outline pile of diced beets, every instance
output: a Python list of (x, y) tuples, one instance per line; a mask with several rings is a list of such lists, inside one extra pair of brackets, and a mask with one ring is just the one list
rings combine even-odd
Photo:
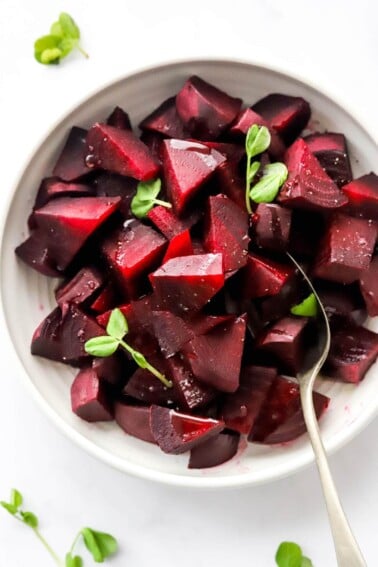
[[(353, 180), (345, 137), (340, 133), (301, 132), (309, 125), (311, 109), (303, 98), (272, 93), (249, 107), (196, 76), (187, 80), (178, 94), (169, 98), (140, 123), (141, 136), (133, 132), (128, 115), (117, 106), (105, 122), (96, 123), (88, 130), (73, 126), (50, 177), (43, 178), (29, 219), (30, 237), (16, 249), (18, 257), (45, 276), (65, 278), (56, 290), (57, 307), (41, 323), (32, 337), (31, 353), (80, 368), (71, 388), (73, 412), (90, 422), (114, 419), (125, 432), (147, 442), (158, 444), (164, 452), (176, 454), (190, 450), (189, 467), (200, 468), (221, 464), (235, 455), (241, 434), (254, 443), (275, 444), (291, 441), (305, 432), (297, 382), (292, 378), (301, 368), (303, 357), (315, 334), (313, 319), (290, 315), (290, 309), (310, 293), (284, 254), (287, 250), (303, 263), (312, 278), (331, 321), (332, 343), (324, 374), (346, 382), (358, 383), (378, 356), (378, 335), (360, 325), (366, 315), (378, 315), (378, 257), (375, 253), (378, 215), (378, 177), (373, 172)], [(255, 204), (253, 215), (248, 215), (245, 206), (245, 135), (252, 124), (267, 125), (271, 134), (270, 149), (258, 158), (263, 165), (280, 159), (288, 167), (288, 178), (274, 203)], [(107, 358), (93, 358), (83, 349), (87, 339), (103, 335), (112, 309), (119, 306), (130, 326), (127, 341), (174, 384), (169, 389), (147, 370), (138, 367), (122, 350)], [(142, 221), (135, 218), (129, 207), (138, 183), (161, 177), (163, 198), (174, 207), (155, 206)], [(314, 404), (318, 418), (328, 405), (328, 398), (314, 391)]]

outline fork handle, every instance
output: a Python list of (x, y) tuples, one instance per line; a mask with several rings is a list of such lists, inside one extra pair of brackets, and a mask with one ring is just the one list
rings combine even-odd
[(334, 542), (338, 566), (341, 567), (368, 567), (364, 559), (350, 527), (340, 501), (331, 473), (322, 441), (313, 405), (312, 394), (312, 388), (307, 387), (306, 383), (300, 384), (300, 391), (304, 416), (307, 429), (314, 452), (327, 509)]

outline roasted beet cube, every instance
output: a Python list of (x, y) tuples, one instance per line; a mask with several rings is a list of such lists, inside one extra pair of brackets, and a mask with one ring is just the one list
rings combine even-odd
[(51, 199), (57, 197), (77, 197), (89, 195), (94, 195), (94, 190), (92, 186), (81, 183), (69, 183), (61, 181), (58, 177), (49, 177), (43, 179), (38, 191), (35, 203), (35, 208), (37, 209), (43, 206)]
[(352, 215), (370, 219), (378, 220), (378, 176), (374, 173), (370, 173), (352, 181), (342, 188), (343, 192), (348, 199), (348, 211)]
[(313, 258), (317, 252), (321, 238), (324, 232), (325, 226), (325, 221), (324, 217), (320, 212), (310, 211), (299, 209), (293, 209), (292, 213), (289, 243), (289, 251), (296, 257)]
[[(168, 388), (157, 378), (149, 371), (141, 368), (137, 368), (125, 386), (123, 392), (124, 394), (142, 402), (145, 404), (171, 405), (176, 401), (175, 396), (175, 392), (173, 388)], [(149, 356), (148, 361), (163, 374), (166, 374), (166, 364), (162, 357), (156, 356)]]
[(107, 172), (102, 171), (97, 173), (93, 185), (98, 196), (105, 197), (120, 197), (121, 201), (119, 207), (121, 214), (126, 218), (131, 218), (132, 216), (130, 208), (131, 201), (136, 192), (138, 182), (135, 179)]
[(235, 164), (239, 164), (239, 163), (245, 155), (245, 148), (239, 144), (209, 141), (202, 141), (202, 143), (208, 147), (217, 151), (223, 155), (226, 158), (227, 162), (224, 162), (219, 168), (226, 167), (229, 163)]
[(168, 195), (177, 214), (181, 215), (189, 202), (220, 165), (225, 162), (226, 158), (220, 153), (202, 144), (195, 142), (173, 139), (163, 141), (163, 166)]
[(116, 422), (126, 433), (144, 441), (156, 444), (156, 442), (152, 434), (150, 424), (150, 407), (133, 405), (116, 401), (114, 408), (114, 417)]
[(63, 316), (69, 304), (81, 305), (86, 302), (87, 304), (104, 284), (104, 276), (95, 268), (91, 267), (87, 267), (81, 269), (74, 277), (57, 288), (55, 296), (58, 305), (62, 310)]
[(103, 358), (94, 358), (92, 362), (92, 368), (95, 370), (98, 377), (108, 383), (118, 387), (122, 386), (128, 377), (131, 368), (134, 368), (132, 364), (127, 361), (121, 352), (118, 351), (111, 356)]
[(288, 95), (274, 93), (266, 96), (253, 105), (252, 108), (256, 113), (260, 114), (279, 135), (287, 145), (291, 144), (306, 126), (311, 116), (311, 111), (309, 103), (301, 97), (295, 97)]
[(247, 265), (244, 272), (244, 293), (247, 298), (257, 298), (275, 295), (279, 293), (285, 285), (294, 275), (294, 271), (293, 267), (275, 262), (269, 259), (263, 258), (254, 254), (250, 253), (247, 260)]
[(234, 433), (222, 432), (217, 436), (209, 439), (191, 450), (188, 468), (191, 469), (199, 469), (208, 468), (220, 465), (228, 461), (237, 454), (240, 436)]
[(107, 120), (107, 124), (114, 127), (121, 129), (132, 130), (131, 122), (129, 116), (123, 109), (118, 106), (116, 106), (108, 117)]
[(31, 344), (31, 353), (40, 356), (53, 360), (60, 361), (62, 357), (61, 328), (61, 310), (57, 307), (41, 322), (34, 332)]
[(193, 248), (190, 233), (188, 228), (181, 233), (173, 237), (171, 241), (170, 241), (162, 262), (163, 264), (169, 260), (176, 257), (181, 257), (191, 255), (193, 255)]
[(129, 130), (121, 129), (101, 123), (97, 123), (92, 126), (87, 135), (87, 163), (92, 163), (94, 167), (99, 167), (108, 171), (122, 175), (145, 181), (157, 177), (159, 170), (159, 164), (152, 156), (146, 145)]
[(310, 150), (317, 158), (320, 164), (335, 183), (341, 187), (352, 180), (352, 173), (345, 136), (339, 133), (324, 132), (326, 133), (316, 133), (306, 136), (305, 140), (308, 145)]
[(297, 139), (286, 152), (285, 156), (285, 160), (288, 170), (288, 178), (281, 190), (278, 199), (282, 203), (289, 207), (319, 210), (327, 210), (339, 208), (347, 203), (347, 199), (337, 186), (327, 174), (321, 166), (319, 162), (303, 139)]
[(249, 226), (247, 213), (242, 211), (234, 202), (224, 195), (217, 195), (209, 198), (207, 212), (205, 218), (204, 244), (206, 251), (214, 253), (223, 253), (224, 268), (226, 272), (236, 270), (246, 265), (249, 240), (248, 231)]
[(193, 310), (199, 310), (224, 286), (224, 276), (222, 254), (204, 254), (174, 258), (170, 260), (149, 276), (152, 286), (156, 292), (162, 305), (172, 312), (183, 313)]
[(228, 314), (224, 315), (211, 316), (200, 313), (195, 315), (188, 320), (186, 322), (192, 331), (195, 336), (198, 336), (207, 333), (220, 325), (227, 323), (233, 320), (233, 315)]
[(378, 315), (378, 258), (376, 255), (372, 260), (367, 271), (363, 272), (360, 278), (360, 287), (362, 294), (369, 316), (373, 317)]
[[(241, 111), (229, 130), (229, 134), (235, 138), (244, 140), (245, 137), (250, 127), (255, 124), (262, 126), (270, 127), (269, 126), (268, 122), (261, 116), (252, 110), (252, 108), (247, 108)], [(285, 145), (274, 129), (270, 129), (271, 141), (268, 151), (274, 158), (281, 158), (285, 151)]]
[(301, 369), (305, 352), (306, 333), (305, 333), (308, 321), (307, 317), (286, 317), (279, 320), (266, 330), (262, 337), (259, 338), (257, 345), (259, 350), (266, 352), (273, 356), (279, 363), (281, 370), (290, 374), (297, 374)]
[(291, 218), (292, 214), (290, 210), (276, 204), (266, 203), (259, 203), (253, 216), (254, 221), (253, 225), (254, 229), (256, 244), (260, 247), (270, 250), (277, 251), (285, 251), (288, 247), (291, 224)]
[(351, 283), (361, 277), (364, 271), (368, 270), (375, 244), (377, 233), (377, 227), (367, 220), (359, 219), (339, 214), (336, 214), (330, 222), (317, 256), (313, 270), (313, 274), (318, 277), (346, 284)]
[(186, 82), (183, 87), (177, 95), (176, 102), (177, 111), (184, 124), (193, 136), (198, 139), (216, 139), (233, 121), (236, 117), (240, 109), (242, 101), (240, 99), (232, 97), (219, 89), (203, 80), (197, 76), (192, 76)]
[(242, 434), (249, 435), (256, 419), (266, 399), (273, 382), (277, 376), (277, 371), (275, 368), (255, 366), (247, 366), (242, 369), (240, 380), (240, 385), (237, 391), (224, 397), (224, 401), (220, 410), (220, 414), (226, 425), (226, 427)]
[(189, 137), (189, 133), (185, 128), (176, 108), (176, 97), (171, 97), (166, 100), (140, 123), (139, 127), (143, 130), (145, 130), (159, 133), (166, 137), (171, 138), (183, 139)]
[(54, 261), (51, 257), (49, 251), (43, 231), (37, 229), (21, 244), (14, 250), (17, 256), (32, 268), (42, 274), (49, 277), (58, 277), (62, 274), (56, 269)]
[(222, 421), (206, 418), (196, 417), (174, 411), (175, 410), (152, 405), (150, 419), (151, 430), (155, 440), (164, 453), (179, 454), (188, 451), (221, 432), (225, 426)]
[(195, 213), (186, 218), (178, 218), (172, 210), (162, 206), (156, 206), (150, 210), (147, 216), (150, 221), (155, 225), (166, 238), (170, 240), (183, 232), (187, 229), (189, 229), (197, 222), (199, 218)]
[(332, 319), (331, 334), (331, 348), (323, 370), (324, 374), (341, 380), (345, 382), (358, 383), (364, 378), (365, 374), (378, 357), (378, 334), (363, 327), (356, 324), (352, 319), (345, 317), (336, 317)]
[(183, 346), (186, 343), (194, 337), (193, 332), (188, 324), (181, 318), (168, 311), (152, 311), (152, 319), (156, 337), (163, 355), (168, 358), (180, 351)]
[(226, 162), (226, 163), (219, 167), (216, 172), (216, 182), (219, 187), (220, 192), (224, 194), (241, 208), (245, 212), (246, 208), (245, 199), (245, 178), (241, 175), (238, 164)]
[(79, 371), (73, 382), (71, 388), (71, 401), (72, 411), (82, 419), (89, 422), (108, 421), (113, 421), (112, 408), (106, 386), (99, 378), (95, 370), (91, 368), (87, 368)]
[(190, 369), (189, 365), (185, 364), (180, 355), (171, 357), (167, 361), (168, 374), (173, 383), (178, 405), (183, 411), (189, 411), (195, 408), (206, 406), (215, 398), (217, 393), (215, 389), (197, 380)]
[(92, 170), (87, 165), (85, 159), (87, 154), (86, 149), (86, 141), (87, 131), (81, 128), (73, 127), (70, 132), (60, 155), (53, 169), (53, 175), (65, 181), (69, 182), (74, 181), (87, 174)]
[(215, 328), (207, 334), (195, 337), (191, 341), (184, 345), (183, 349), (187, 361), (190, 365), (194, 375), (199, 380), (223, 392), (232, 392), (236, 391), (239, 385), (240, 370), (245, 338), (246, 324), (246, 316), (243, 315)]
[(43, 232), (43, 240), (48, 250), (48, 255), (60, 271), (64, 271), (68, 266), (86, 241), (118, 207), (120, 202), (120, 198), (85, 197), (75, 198), (63, 197), (51, 201), (41, 208), (35, 211), (34, 216), (39, 229)]
[[(336, 314), (349, 315), (353, 312), (364, 308), (364, 301), (357, 283), (346, 285), (324, 280), (318, 280), (314, 282), (315, 288), (324, 307), (329, 317), (330, 317)], [(364, 275), (368, 273), (364, 271)]]
[(154, 269), (160, 262), (167, 244), (165, 238), (152, 229), (135, 220), (131, 222), (117, 231), (103, 242), (102, 249), (104, 255), (109, 265), (114, 272), (119, 284), (120, 288), (124, 290), (133, 298), (138, 297), (141, 293), (140, 285), (141, 279)]
[(111, 309), (116, 306), (116, 293), (113, 286), (110, 282), (104, 288), (97, 297), (90, 305), (91, 310), (95, 312), (100, 314)]

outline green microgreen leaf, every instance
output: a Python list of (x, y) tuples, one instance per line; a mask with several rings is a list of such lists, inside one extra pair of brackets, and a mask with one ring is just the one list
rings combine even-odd
[(316, 317), (318, 310), (318, 302), (314, 294), (312, 293), (298, 304), (294, 305), (290, 310), (293, 315), (301, 316), (306, 317)]
[(313, 567), (313, 564), (311, 560), (307, 557), (303, 556), (302, 559), (301, 563), (301, 567)]
[(271, 141), (271, 136), (269, 131), (266, 126), (260, 126), (254, 123), (249, 129), (247, 133), (246, 138), (245, 144), (247, 156), (250, 158), (252, 158), (260, 154), (268, 149)]
[(248, 181), (251, 183), (253, 179), (257, 173), (261, 165), (259, 161), (255, 161), (254, 163), (253, 161), (249, 169), (248, 176)]
[(4, 501), (0, 501), (0, 505), (12, 515), (14, 515), (18, 512), (18, 508), (14, 505), (10, 503)]
[(128, 331), (128, 324), (126, 318), (118, 307), (112, 310), (106, 329), (107, 334), (111, 337), (118, 340), (122, 339), (126, 335)]
[(282, 542), (279, 546), (276, 553), (275, 559), (278, 567), (301, 567), (302, 559), (303, 557), (301, 547), (295, 543), (291, 542)]
[(11, 489), (10, 503), (18, 509), (21, 505), (22, 506), (23, 501), (23, 497), (21, 493), (16, 489)]
[(94, 337), (85, 342), (84, 348), (87, 353), (93, 356), (100, 357), (107, 357), (112, 355), (117, 349), (119, 345), (119, 341), (110, 336), (104, 335), (105, 336)]
[(118, 546), (117, 541), (114, 537), (109, 534), (97, 531), (87, 527), (81, 530), (85, 545), (92, 555), (95, 562), (101, 563), (108, 557), (113, 554), (118, 550)]
[(59, 46), (61, 41), (60, 37), (53, 35), (45, 35), (35, 41), (34, 47), (34, 55), (37, 61), (42, 64), (54, 64), (59, 63), (60, 59), (62, 55), (62, 52)]
[(36, 515), (31, 512), (27, 511), (25, 512), (20, 510), (20, 514), (23, 522), (27, 525), (32, 528), (37, 528), (38, 526), (38, 519)]
[(50, 28), (50, 33), (36, 40), (34, 47), (34, 54), (37, 61), (42, 64), (57, 64), (75, 48), (79, 49), (84, 56), (88, 58), (88, 55), (81, 47), (79, 43), (80, 35), (80, 31), (72, 17), (65, 13), (61, 13), (58, 21), (53, 23)]
[(60, 14), (58, 22), (61, 28), (63, 37), (67, 37), (79, 40), (80, 38), (80, 31), (78, 27), (72, 17), (68, 14), (64, 12)]
[(288, 172), (285, 164), (278, 162), (277, 163), (269, 164), (264, 167), (263, 174), (261, 178), (251, 190), (250, 193), (250, 198), (257, 203), (269, 203), (273, 201), (277, 195), (280, 188), (287, 179)]
[(138, 218), (144, 218), (152, 208), (158, 204), (170, 208), (172, 207), (171, 203), (157, 199), (157, 197), (161, 189), (161, 181), (159, 177), (157, 179), (145, 182), (139, 182), (138, 184), (136, 193), (131, 202), (131, 212)]
[(83, 567), (83, 561), (81, 557), (79, 556), (74, 556), (70, 553), (67, 553), (66, 557), (65, 558), (65, 567)]
[(138, 365), (139, 367), (143, 369), (147, 368), (147, 361), (145, 357), (142, 353), (139, 352), (134, 350), (132, 353), (132, 356), (134, 360)]

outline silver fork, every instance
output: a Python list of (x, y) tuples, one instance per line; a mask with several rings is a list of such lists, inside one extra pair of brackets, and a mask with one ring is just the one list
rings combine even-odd
[(326, 453), (322, 441), (314, 409), (312, 393), (315, 380), (328, 355), (330, 344), (330, 329), (326, 313), (317, 293), (308, 277), (301, 267), (288, 252), (287, 255), (294, 264), (305, 280), (318, 301), (321, 328), (319, 335), (319, 352), (317, 360), (311, 364), (310, 368), (306, 368), (297, 375), (304, 418), (314, 453), (319, 474), (333, 537), (338, 567), (367, 567), (365, 561), (349, 525), (338, 495), (329, 466)]

